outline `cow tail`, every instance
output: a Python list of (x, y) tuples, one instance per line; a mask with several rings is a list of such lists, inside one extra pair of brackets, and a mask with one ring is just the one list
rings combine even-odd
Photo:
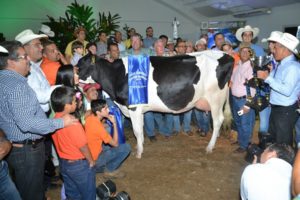
[(224, 108), (224, 119), (223, 124), (222, 128), (223, 126), (223, 131), (228, 132), (228, 134), (231, 128), (232, 119), (232, 115), (230, 107), (229, 96), (229, 90), (228, 88), (227, 96)]

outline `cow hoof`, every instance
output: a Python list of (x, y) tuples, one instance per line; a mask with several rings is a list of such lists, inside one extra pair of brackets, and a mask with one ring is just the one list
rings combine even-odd
[(214, 149), (208, 146), (206, 149), (206, 153), (212, 153), (213, 150)]
[(137, 159), (141, 159), (142, 157), (142, 155), (138, 153), (137, 152), (136, 157)]

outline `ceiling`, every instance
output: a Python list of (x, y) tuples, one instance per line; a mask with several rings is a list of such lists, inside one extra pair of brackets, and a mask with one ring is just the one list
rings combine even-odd
[[(173, 4), (174, 2), (176, 6), (180, 5), (200, 15), (207, 17), (218, 17), (226, 15), (232, 15), (235, 17), (241, 17), (239, 18), (254, 16), (262, 14), (269, 14), (272, 12), (272, 8), (289, 4), (300, 3), (300, 0), (173, 0)], [(172, 7), (172, 1), (168, 0), (168, 2), (165, 0), (155, 0), (158, 2), (171, 5)]]

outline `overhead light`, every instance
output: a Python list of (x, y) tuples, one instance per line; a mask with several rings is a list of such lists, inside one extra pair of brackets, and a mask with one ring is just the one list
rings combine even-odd
[(247, 10), (245, 11), (233, 13), (233, 16), (237, 18), (243, 18), (262, 15), (269, 14), (273, 13), (272, 12), (270, 8), (261, 8), (257, 9)]

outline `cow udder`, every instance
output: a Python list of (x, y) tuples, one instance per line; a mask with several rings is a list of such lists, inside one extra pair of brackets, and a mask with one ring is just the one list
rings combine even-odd
[(195, 103), (195, 107), (198, 109), (205, 111), (210, 111), (211, 109), (209, 104), (207, 100), (205, 99), (200, 99)]

